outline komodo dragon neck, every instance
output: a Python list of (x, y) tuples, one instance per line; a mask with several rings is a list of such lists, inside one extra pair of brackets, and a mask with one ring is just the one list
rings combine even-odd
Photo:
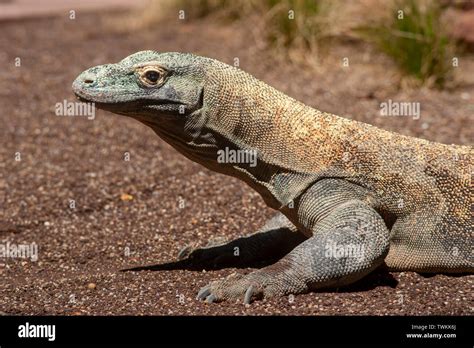
[[(261, 194), (267, 204), (277, 209), (289, 203), (311, 183), (323, 176), (340, 177), (345, 175), (343, 170), (333, 164), (343, 157), (345, 138), (354, 130), (349, 120), (316, 110), (303, 104), (271, 87), (243, 71), (210, 59), (212, 64), (207, 63), (206, 70), (207, 80), (202, 93), (202, 108), (195, 111), (188, 124), (182, 125), (187, 131), (187, 138), (164, 131), (161, 124), (146, 122), (156, 133), (188, 158), (201, 164), (212, 170), (242, 179)], [(226, 149), (233, 151), (246, 151), (255, 155), (258, 165), (252, 167), (251, 163), (217, 162), (218, 151)]]

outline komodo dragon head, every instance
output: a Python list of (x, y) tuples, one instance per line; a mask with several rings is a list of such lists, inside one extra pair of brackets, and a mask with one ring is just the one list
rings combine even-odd
[[(131, 55), (116, 64), (107, 64), (93, 67), (81, 73), (73, 83), (72, 88), (77, 97), (82, 101), (94, 103), (98, 108), (134, 118), (151, 127), (157, 134), (187, 157), (206, 166), (212, 166), (214, 170), (219, 170), (213, 164), (216, 158), (218, 136), (227, 141), (233, 137), (225, 135), (225, 128), (222, 123), (231, 124), (231, 120), (214, 118), (215, 122), (208, 122), (212, 113), (219, 113), (219, 96), (223, 89), (221, 77), (226, 74), (247, 74), (231, 66), (212, 59), (185, 53), (161, 53), (153, 51), (142, 51)], [(216, 131), (212, 129), (210, 123), (214, 124)]]
[(180, 53), (159, 53), (152, 51), (142, 51), (129, 56), (115, 64), (107, 64), (93, 67), (80, 74), (73, 83), (73, 91), (80, 100), (88, 102), (94, 102), (96, 107), (119, 114), (129, 116), (165, 129), (170, 123), (182, 124), (188, 115), (202, 107), (203, 80), (204, 76), (202, 64), (206, 58)]

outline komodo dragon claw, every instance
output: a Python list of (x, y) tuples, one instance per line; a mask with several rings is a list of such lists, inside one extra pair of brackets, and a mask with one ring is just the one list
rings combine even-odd
[(242, 304), (249, 304), (255, 300), (275, 295), (276, 293), (272, 286), (264, 281), (265, 277), (259, 278), (263, 276), (256, 271), (246, 275), (242, 275), (233, 273), (225, 279), (214, 281), (202, 288), (198, 293), (196, 300), (204, 300), (208, 303), (219, 302), (225, 300), (243, 300)]

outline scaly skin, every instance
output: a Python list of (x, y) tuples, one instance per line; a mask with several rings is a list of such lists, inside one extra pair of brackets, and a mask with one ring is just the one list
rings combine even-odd
[[(226, 244), (192, 250), (186, 249), (178, 256), (203, 267), (222, 263), (234, 265), (277, 258), (277, 262), (244, 276), (236, 275), (212, 283), (199, 291), (198, 298), (211, 302), (229, 299), (243, 299), (246, 303), (265, 296), (295, 294), (322, 288), (347, 285), (363, 277), (384, 263), (392, 270), (425, 272), (470, 273), (474, 272), (471, 175), (473, 147), (440, 144), (401, 135), (313, 109), (289, 97), (240, 70), (215, 60), (188, 54), (144, 51), (131, 55), (118, 63), (94, 67), (84, 72), (74, 81), (73, 90), (81, 100), (93, 102), (100, 108), (137, 119), (150, 127), (163, 139), (188, 158), (212, 170), (239, 178), (256, 190), (268, 205), (279, 212), (262, 230), (255, 234)], [(250, 150), (257, 154), (257, 166), (247, 163), (218, 163), (218, 150)], [(241, 252), (235, 257), (236, 246)]]

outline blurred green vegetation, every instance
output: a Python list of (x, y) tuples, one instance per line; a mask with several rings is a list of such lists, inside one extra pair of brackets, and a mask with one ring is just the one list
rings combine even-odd
[(325, 36), (322, 17), (324, 13), (325, 7), (328, 3), (327, 1), (307, 0), (265, 0), (264, 3), (268, 14), (266, 22), (266, 38), (271, 43), (278, 46), (289, 47), (293, 45), (303, 45), (307, 48), (314, 48)]
[(384, 52), (395, 60), (400, 67), (408, 74), (414, 76), (423, 82), (431, 82), (440, 87), (444, 85), (452, 69), (452, 60), (454, 48), (454, 42), (450, 41), (442, 26), (440, 18), (442, 10), (438, 2), (430, 1), (424, 3), (424, 9), (420, 5), (420, 1), (414, 0), (399, 0), (394, 2), (390, 21), (358, 28), (363, 38), (373, 43)]
[(242, 5), (242, 1), (222, 0), (176, 0), (176, 7), (180, 8), (184, 8), (188, 11), (190, 16), (194, 18), (202, 18), (217, 12), (225, 12), (225, 17), (232, 19), (239, 19), (241, 14), (238, 5)]
[[(352, 39), (364, 40), (374, 45), (393, 59), (404, 73), (415, 78), (422, 83), (443, 87), (450, 75), (455, 44), (444, 32), (440, 17), (443, 11), (438, 0), (388, 0), (383, 5), (376, 8), (361, 8), (356, 15), (363, 24), (350, 28)], [(336, 0), (169, 0), (174, 9), (185, 9), (188, 19), (212, 16), (231, 21), (241, 21), (245, 25), (250, 25), (244, 21), (250, 18), (255, 20), (249, 24), (258, 28), (258, 38), (273, 48), (298, 49), (311, 54), (322, 52), (323, 44), (329, 42), (341, 33), (336, 26), (343, 27), (347, 18), (339, 17), (340, 6), (349, 6), (347, 2)], [(375, 21), (366, 18), (372, 10), (379, 19)], [(380, 15), (383, 11), (391, 13)]]
[(176, 0), (176, 6), (185, 10), (191, 18), (202, 18), (212, 15), (232, 21), (239, 20), (258, 15), (263, 28), (264, 39), (274, 46), (283, 47), (299, 46), (303, 45), (307, 48), (312, 48), (321, 40), (324, 35), (323, 16), (324, 12), (331, 0)]

